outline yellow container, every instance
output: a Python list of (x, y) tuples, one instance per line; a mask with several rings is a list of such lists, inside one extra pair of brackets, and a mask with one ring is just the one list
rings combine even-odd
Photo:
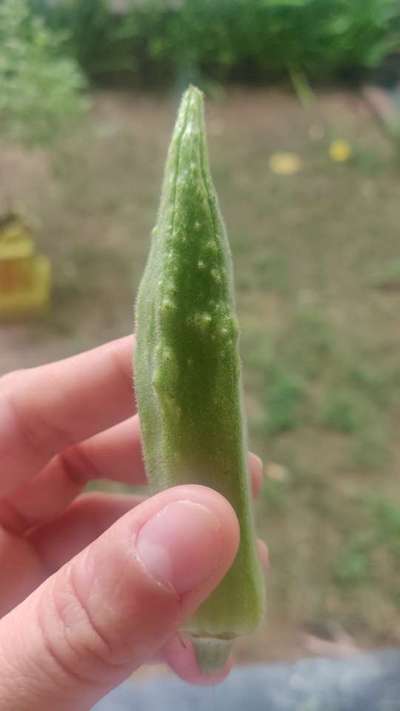
[(42, 312), (49, 305), (51, 284), (51, 266), (49, 260), (44, 256), (35, 254), (34, 245), (30, 229), (23, 223), (17, 215), (11, 213), (0, 218), (0, 318), (9, 318)]

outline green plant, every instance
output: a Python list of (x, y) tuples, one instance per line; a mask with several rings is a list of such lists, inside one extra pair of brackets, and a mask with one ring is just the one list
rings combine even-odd
[(135, 13), (121, 14), (113, 12), (111, 3), (105, 0), (64, 0), (54, 3), (43, 0), (29, 0), (32, 10), (44, 19), (48, 27), (57, 33), (66, 32), (64, 50), (76, 59), (87, 75), (96, 80), (107, 81), (109, 76), (117, 78), (120, 74), (134, 76), (137, 70), (136, 45), (141, 43), (137, 34), (138, 30)]
[(369, 363), (365, 361), (363, 354), (359, 354), (356, 364), (349, 363), (347, 375), (351, 387), (355, 388), (367, 397), (378, 407), (386, 407), (391, 404), (392, 400), (396, 398), (397, 382), (398, 375), (395, 369), (386, 369), (380, 365), (380, 367), (372, 367)]
[(384, 263), (372, 279), (372, 285), (380, 289), (390, 291), (396, 291), (400, 290), (400, 257)]
[(375, 545), (382, 545), (387, 546), (390, 552), (398, 562), (400, 558), (400, 506), (394, 502), (387, 499), (381, 496), (369, 496), (366, 500), (366, 506), (372, 519), (374, 525)]
[(168, 155), (157, 223), (154, 229), (150, 254), (139, 290), (136, 311), (137, 347), (135, 357), (135, 377), (146, 467), (154, 488), (161, 489), (181, 483), (200, 483), (218, 490), (232, 503), (238, 515), (241, 531), (239, 551), (229, 572), (187, 626), (193, 638), (200, 665), (205, 668), (220, 666), (228, 656), (232, 638), (250, 631), (257, 625), (263, 615), (263, 586), (256, 549), (248, 480), (245, 423), (243, 414), (238, 347), (238, 328), (235, 315), (232, 266), (229, 246), (209, 171), (205, 138), (202, 94), (191, 86), (183, 97)]
[(348, 543), (344, 547), (334, 563), (334, 576), (337, 583), (341, 586), (346, 587), (367, 582), (371, 578), (370, 555), (373, 542), (369, 534), (360, 533), (353, 535)]
[(304, 400), (305, 396), (305, 383), (301, 377), (296, 373), (273, 362), (265, 371), (265, 419), (266, 429), (269, 434), (276, 434), (293, 429), (300, 423), (300, 406)]
[(335, 388), (326, 393), (321, 413), (321, 422), (326, 426), (334, 430), (345, 433), (354, 433), (362, 427), (364, 420), (364, 412), (363, 403), (357, 395), (357, 394), (348, 389), (339, 389)]
[(288, 361), (303, 374), (305, 379), (312, 380), (321, 375), (326, 367), (330, 365), (337, 355), (335, 351), (335, 332), (325, 314), (315, 306), (302, 306), (296, 311), (289, 331), (283, 339), (287, 342), (283, 345)]
[(367, 471), (372, 470), (380, 470), (391, 460), (391, 453), (386, 423), (384, 418), (380, 417), (379, 419), (376, 417), (367, 423), (358, 431), (355, 434), (352, 450), (352, 461), (358, 467)]
[(29, 143), (45, 143), (51, 140), (82, 113), (86, 104), (81, 92), (85, 85), (83, 75), (75, 61), (59, 54), (63, 39), (48, 29), (42, 20), (31, 13), (26, 0), (3, 0), (0, 5), (0, 134), (11, 137), (15, 141)]
[(97, 80), (119, 78), (122, 72), (132, 81), (143, 84), (173, 82), (183, 83), (200, 77), (204, 79), (262, 81), (290, 76), (304, 101), (309, 102), (311, 94), (304, 79), (326, 78), (356, 73), (377, 65), (398, 43), (400, 11), (396, 0), (243, 0), (151, 0), (129, 3), (125, 14), (117, 14), (105, 0), (60, 0), (56, 4), (45, 0), (30, 0), (31, 4), (52, 26), (67, 29), (71, 36), (70, 47), (86, 71)]
[(346, 539), (340, 553), (334, 562), (333, 569), (334, 578), (341, 586), (346, 587), (363, 584), (371, 581), (378, 573), (376, 569), (379, 564), (379, 553), (385, 553), (388, 560), (389, 566), (397, 566), (400, 559), (400, 506), (384, 497), (375, 495), (367, 495), (358, 500), (357, 505), (362, 511), (366, 519), (363, 529), (345, 533)]
[(277, 481), (266, 478), (263, 484), (262, 494), (263, 496), (265, 509), (269, 517), (275, 516), (279, 516), (287, 512), (290, 495), (290, 487), (287, 481)]

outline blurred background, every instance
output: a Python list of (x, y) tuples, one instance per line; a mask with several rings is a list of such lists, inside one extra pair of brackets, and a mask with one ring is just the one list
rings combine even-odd
[(266, 627), (238, 648), (241, 661), (287, 659), (316, 654), (340, 656), (362, 649), (400, 644), (400, 358), (400, 2), (391, 0), (0, 0), (0, 373), (74, 354), (130, 332), (133, 327), (133, 302), (145, 261), (158, 203), (163, 164), (180, 94), (191, 80), (206, 91), (211, 166), (233, 250), (251, 447), (265, 459), (266, 478), (257, 508), (259, 532), (269, 541), (272, 566), (268, 584), (268, 611)]

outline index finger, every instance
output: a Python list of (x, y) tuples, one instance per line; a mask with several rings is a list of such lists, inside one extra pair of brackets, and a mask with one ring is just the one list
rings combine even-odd
[(6, 493), (40, 471), (54, 455), (73, 444), (112, 426), (134, 414), (135, 408), (133, 391), (132, 360), (134, 341), (133, 337), (125, 337), (89, 351), (54, 363), (12, 373), (3, 377), (0, 382), (0, 494)]

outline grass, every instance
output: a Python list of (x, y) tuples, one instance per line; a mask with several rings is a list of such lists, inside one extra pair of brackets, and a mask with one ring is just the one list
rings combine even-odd
[(300, 437), (305, 427), (312, 427), (322, 438), (324, 432), (338, 433), (346, 446), (347, 454), (342, 463), (343, 467), (378, 471), (380, 466), (387, 466), (391, 459), (390, 436), (390, 423), (395, 405), (398, 380), (398, 368), (380, 368), (372, 355), (360, 350), (355, 345), (350, 348), (338, 331), (317, 308), (307, 306), (301, 308), (255, 347), (256, 335), (246, 343), (243, 350), (251, 352), (246, 360), (252, 368), (254, 381), (259, 380), (259, 387), (263, 386), (263, 418), (258, 413), (253, 422), (255, 431), (261, 436), (265, 436), (272, 447), (279, 436), (286, 432), (298, 430)]
[(385, 470), (390, 468), (393, 457), (391, 446), (389, 428), (387, 422), (385, 425), (385, 418), (382, 418), (383, 421), (372, 420), (357, 432), (353, 438), (353, 442), (351, 452), (351, 461), (355, 469), (367, 472), (370, 471), (378, 472), (381, 468)]
[[(357, 96), (324, 94), (306, 114), (291, 96), (278, 92), (232, 90), (208, 103), (208, 117), (211, 163), (229, 233), (234, 259), (251, 446), (268, 462), (280, 464), (288, 475), (282, 480), (267, 480), (257, 507), (259, 530), (268, 540), (273, 564), (269, 582), (269, 623), (257, 646), (250, 642), (243, 653), (246, 659), (273, 658), (274, 627), (283, 621), (295, 631), (307, 620), (334, 619), (365, 645), (395, 641), (399, 603), (398, 528), (400, 504), (398, 431), (400, 368), (398, 364), (399, 260), (397, 159)], [(150, 231), (155, 218), (163, 163), (175, 112), (176, 99), (143, 95), (105, 94), (95, 97), (91, 122), (46, 158), (40, 153), (29, 156), (3, 146), (0, 158), (7, 167), (8, 189), (39, 220), (38, 247), (52, 259), (55, 286), (52, 312), (41, 322), (3, 330), (0, 371), (67, 356), (133, 330), (133, 301), (148, 249)], [(280, 177), (269, 170), (269, 157), (277, 150), (297, 152), (304, 163), (301, 174)], [(328, 158), (329, 140), (344, 137), (353, 147), (354, 158), (349, 164), (335, 165)], [(310, 124), (323, 126), (316, 139), (310, 139)]]
[[(389, 592), (396, 606), (400, 601), (398, 591), (399, 576), (397, 572), (400, 560), (400, 506), (381, 496), (368, 495), (357, 499), (358, 504), (366, 518), (367, 525), (363, 530), (355, 532), (349, 528), (345, 533), (347, 539), (333, 566), (333, 575), (339, 586), (346, 589), (367, 584), (371, 586), (378, 584), (383, 574), (384, 585), (389, 587)], [(388, 579), (387, 572), (388, 567), (394, 572)]]
[(279, 366), (275, 361), (265, 368), (265, 378), (266, 382), (265, 389), (264, 407), (265, 413), (265, 428), (267, 433), (271, 435), (275, 435), (286, 431), (295, 429), (301, 423), (301, 406), (305, 396), (305, 384), (301, 377), (287, 369)]
[(326, 392), (320, 415), (320, 420), (323, 425), (336, 431), (346, 434), (352, 434), (357, 432), (363, 427), (364, 413), (364, 403), (363, 398), (358, 397), (358, 393), (345, 388), (341, 389), (331, 389)]
[(377, 270), (377, 274), (373, 275), (372, 281), (372, 285), (379, 289), (388, 290), (400, 290), (400, 258), (389, 261), (383, 264), (380, 269)]

